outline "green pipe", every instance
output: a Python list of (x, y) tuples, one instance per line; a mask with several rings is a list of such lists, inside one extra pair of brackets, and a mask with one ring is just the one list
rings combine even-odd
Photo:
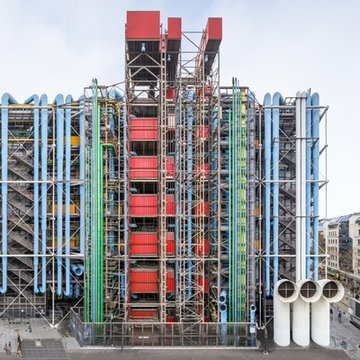
[(231, 172), (232, 196), (231, 206), (232, 210), (232, 223), (231, 236), (232, 268), (232, 272), (231, 276), (232, 280), (232, 286), (231, 290), (232, 296), (232, 302), (231, 306), (232, 312), (231, 321), (235, 321), (235, 314), (236, 310), (235, 306), (236, 302), (236, 254), (235, 246), (236, 234), (236, 190), (235, 186), (236, 172), (236, 147), (235, 149), (236, 141), (236, 130), (235, 103), (236, 105), (235, 98), (236, 94), (235, 89), (235, 83), (233, 78), (233, 89), (231, 122), (232, 130), (232, 146), (231, 150), (232, 154), (232, 168)]
[(95, 198), (96, 208), (95, 215), (96, 213), (96, 250), (95, 254), (96, 268), (96, 283), (95, 287), (96, 305), (96, 310), (95, 321), (99, 323), (99, 304), (100, 306), (99, 289), (100, 262), (100, 251), (99, 247), (100, 233), (100, 208), (99, 204), (100, 198), (100, 170), (99, 166), (100, 162), (99, 155), (100, 157), (99, 144), (99, 125), (100, 111), (100, 107), (101, 106), (97, 105), (97, 113), (95, 125), (96, 130), (95, 143), (95, 157), (96, 159), (95, 164), (96, 186), (96, 194)]
[(89, 213), (89, 204), (91, 204), (90, 182), (89, 175), (90, 171), (89, 170), (89, 155), (87, 151), (85, 155), (86, 163), (86, 197), (87, 201), (86, 208), (86, 213), (87, 219), (86, 224), (87, 232), (86, 239), (87, 237), (85, 252), (86, 250), (86, 262), (85, 285), (85, 297), (84, 301), (85, 305), (84, 313), (85, 317), (85, 322), (90, 322), (90, 278), (91, 271), (90, 270), (90, 265), (88, 239), (89, 234), (91, 234), (91, 228), (89, 228), (90, 222), (88, 217)]
[(239, 275), (240, 273), (239, 282), (239, 301), (240, 317), (238, 321), (246, 321), (246, 209), (247, 197), (246, 190), (247, 182), (246, 173), (247, 172), (246, 165), (246, 126), (245, 109), (243, 110), (243, 101), (244, 93), (240, 91), (239, 102), (240, 135), (240, 174), (239, 178), (240, 184), (240, 211), (239, 232), (240, 236), (239, 247)]

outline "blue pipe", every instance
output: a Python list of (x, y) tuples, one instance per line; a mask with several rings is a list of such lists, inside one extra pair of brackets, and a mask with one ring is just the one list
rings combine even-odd
[[(71, 121), (72, 113), (71, 108), (66, 107), (65, 112), (65, 252), (66, 256), (65, 261), (65, 289), (64, 296), (70, 296), (70, 231), (70, 198), (71, 196), (70, 191), (71, 169)], [(66, 98), (66, 104), (71, 104), (73, 100), (72, 96), (68, 95)]]
[[(273, 284), (274, 288), (278, 280), (279, 244), (278, 238), (279, 230), (279, 182), (278, 184), (279, 176), (279, 115), (280, 113), (279, 108), (274, 107), (272, 111), (272, 147), (273, 145), (272, 154), (272, 170), (273, 190), (273, 256), (274, 254), (273, 263)], [(279, 106), (282, 102), (280, 93), (276, 92), (273, 97), (273, 106)]]
[[(270, 275), (270, 241), (271, 219), (270, 209), (271, 191), (271, 183), (269, 182), (271, 179), (271, 121), (272, 123), (271, 108), (265, 108), (264, 112), (265, 120), (264, 118), (265, 124), (264, 125), (265, 129), (264, 140), (265, 172), (265, 239), (265, 252), (266, 256), (265, 271), (265, 292), (267, 297), (271, 296)], [(271, 95), (267, 93), (264, 99), (264, 106), (271, 106)]]
[(227, 292), (224, 288), (223, 290), (221, 290), (219, 297), (219, 304), (225, 304), (227, 300)]
[(233, 95), (234, 97), (235, 107), (234, 105), (235, 112), (232, 118), (234, 122), (234, 131), (233, 138), (236, 142), (233, 145), (235, 149), (235, 158), (233, 159), (235, 170), (233, 183), (234, 187), (233, 189), (235, 201), (232, 205), (233, 205), (234, 209), (234, 214), (233, 221), (235, 224), (234, 228), (235, 230), (235, 234), (233, 234), (234, 248), (234, 267), (233, 271), (235, 279), (235, 285), (232, 290), (235, 295), (233, 305), (233, 309), (235, 309), (235, 317), (233, 321), (237, 322), (239, 317), (239, 308), (238, 304), (239, 298), (238, 294), (239, 282), (239, 251), (238, 247), (239, 241), (239, 226), (238, 215), (239, 217), (238, 208), (238, 203), (239, 199), (238, 195), (239, 191), (238, 187), (239, 171), (239, 161), (240, 163), (239, 148), (240, 137), (239, 130), (239, 121), (241, 121), (239, 111), (240, 113), (239, 104), (239, 92), (237, 80), (233, 78), (233, 84), (235, 84), (235, 91)]
[[(193, 169), (193, 149), (192, 151), (193, 143), (193, 107), (191, 103), (187, 109), (187, 183), (188, 187), (187, 192), (187, 246), (188, 244), (187, 255), (189, 259), (192, 254), (192, 199), (193, 187), (192, 183)], [(187, 265), (188, 279), (187, 284), (186, 295), (187, 299), (190, 299), (192, 295), (191, 281), (192, 273), (192, 262), (188, 259)], [(194, 100), (194, 91), (189, 91), (187, 95), (189, 102)]]
[(256, 344), (256, 306), (253, 304), (251, 304), (250, 307), (250, 331), (251, 337), (250, 342), (251, 340), (251, 346), (255, 346)]
[(47, 261), (46, 257), (47, 235), (47, 182), (46, 184), (47, 176), (47, 160), (48, 126), (48, 100), (46, 94), (42, 95), (40, 100), (41, 110), (41, 230), (42, 252), (42, 285), (39, 290), (42, 294), (46, 292), (46, 265)]
[[(318, 241), (319, 219), (319, 158), (320, 154), (319, 149), (319, 121), (320, 123), (319, 109), (312, 109), (312, 137), (314, 142), (312, 154), (313, 156), (313, 214), (313, 248), (314, 258), (313, 267), (313, 278), (316, 282), (318, 279)], [(319, 107), (319, 94), (315, 92), (312, 96), (312, 106)]]
[(84, 265), (82, 264), (72, 264), (71, 266), (71, 270), (74, 274), (74, 275), (78, 277), (82, 275), (83, 275), (84, 271)]
[(123, 96), (114, 88), (109, 91), (109, 98), (120, 100), (124, 99), (123, 98)]
[(222, 345), (226, 345), (227, 326), (227, 307), (226, 303), (222, 303), (224, 304), (219, 304), (220, 322), (221, 323), (220, 327), (221, 343)]
[[(2, 255), (7, 255), (7, 197), (8, 183), (7, 185), (8, 177), (8, 111), (10, 111), (6, 107), (10, 104), (17, 104), (16, 100), (9, 94), (5, 93), (2, 97), (2, 106), (5, 106), (1, 110), (1, 140), (2, 144), (1, 149), (1, 180), (4, 181), (1, 185), (2, 205)], [(7, 291), (7, 257), (0, 256), (2, 257), (2, 287), (0, 287), (0, 293), (4, 295)]]
[(34, 231), (33, 235), (34, 247), (34, 292), (36, 295), (39, 291), (38, 283), (39, 261), (38, 252), (39, 254), (39, 182), (39, 135), (39, 98), (36, 94), (24, 101), (24, 104), (29, 104), (33, 101), (35, 106), (34, 113), (34, 126), (33, 124), (34, 132), (34, 168), (33, 172), (34, 178), (34, 208), (33, 212), (34, 218)]
[(311, 164), (312, 160), (311, 151), (311, 134), (312, 116), (312, 112), (310, 108), (311, 104), (311, 95), (307, 93), (306, 104), (306, 129), (305, 133), (306, 141), (306, 163), (305, 167), (306, 179), (306, 198), (305, 208), (306, 212), (305, 225), (305, 229), (306, 259), (306, 279), (310, 279), (310, 264), (311, 260), (310, 255), (311, 250), (310, 235), (310, 218), (311, 214), (310, 210), (311, 200)]
[(256, 307), (253, 303), (251, 306), (250, 304), (250, 321), (251, 323), (255, 323), (256, 319)]
[(60, 93), (54, 100), (54, 105), (57, 105), (56, 112), (56, 140), (57, 144), (56, 148), (57, 170), (57, 238), (56, 236), (57, 242), (57, 295), (61, 297), (62, 293), (62, 243), (63, 233), (62, 226), (63, 218), (62, 214), (63, 186), (63, 169), (64, 147), (63, 143), (64, 137), (64, 110), (59, 106), (64, 104), (64, 98)]
[(85, 206), (85, 119), (84, 100), (84, 96), (81, 96), (79, 100), (80, 104), (79, 127), (79, 134), (80, 138), (79, 149), (79, 175), (81, 183), (79, 191), (80, 211), (80, 226), (79, 233), (80, 241), (79, 248), (80, 254), (85, 255), (85, 211), (86, 213)]

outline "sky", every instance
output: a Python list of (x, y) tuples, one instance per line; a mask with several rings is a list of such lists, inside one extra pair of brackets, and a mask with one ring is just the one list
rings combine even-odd
[(203, 30), (209, 16), (223, 17), (223, 39), (221, 47), (221, 85), (230, 85), (232, 76), (236, 76), (242, 85), (249, 86), (261, 103), (266, 92), (281, 92), (283, 96), (294, 96), (297, 92), (309, 89), (320, 94), (321, 105), (329, 105), (327, 120), (328, 160), (327, 215), (324, 204), (321, 208), (321, 216), (333, 217), (360, 211), (360, 171), (358, 149), (360, 129), (360, 118), (356, 110), (359, 103), (360, 89), (360, 19), (360, 1), (356, 0), (194, 0), (101, 0), (0, 0), (0, 28), (1, 40), (0, 63), (0, 93), (10, 92), (20, 103), (33, 94), (47, 93), (50, 99), (58, 93), (71, 94), (75, 97), (82, 95), (84, 87), (90, 84), (92, 78), (97, 78), (101, 84), (113, 84), (124, 80), (124, 30), (127, 10), (161, 10), (161, 21), (166, 25), (166, 16), (183, 17), (183, 30)]

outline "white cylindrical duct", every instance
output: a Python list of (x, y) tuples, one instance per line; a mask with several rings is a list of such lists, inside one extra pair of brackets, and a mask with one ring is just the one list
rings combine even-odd
[(296, 227), (296, 282), (306, 279), (306, 94), (298, 92), (296, 95), (296, 215), (295, 219)]
[(275, 286), (273, 299), (274, 303), (274, 340), (277, 345), (282, 346), (288, 346), (290, 343), (290, 333), (291, 329), (290, 324), (290, 303), (295, 301), (299, 294), (298, 286), (293, 282), (285, 279), (277, 282)]
[(310, 342), (310, 304), (318, 301), (322, 295), (321, 288), (320, 284), (311, 280), (302, 280), (297, 283), (299, 290), (299, 296), (296, 300), (293, 305), (293, 319), (292, 328), (293, 340), (297, 345), (302, 346), (309, 346)]
[(322, 296), (317, 302), (312, 304), (311, 321), (311, 336), (313, 341), (317, 344), (321, 346), (330, 346), (330, 303), (334, 303), (338, 302), (343, 298), (344, 294), (344, 288), (340, 282), (327, 279), (322, 280), (317, 281), (321, 287), (322, 291)]

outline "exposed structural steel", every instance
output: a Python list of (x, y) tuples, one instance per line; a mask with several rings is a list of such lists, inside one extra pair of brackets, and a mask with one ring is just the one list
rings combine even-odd
[(1, 104), (1, 203), (2, 215), (1, 230), (3, 279), (1, 289), (2, 294), (0, 307), (2, 316), (41, 316), (54, 325), (62, 320), (68, 311), (70, 306), (59, 307), (57, 299), (67, 299), (71, 304), (79, 301), (82, 295), (82, 272), (77, 269), (83, 268), (83, 253), (85, 237), (84, 219), (84, 180), (82, 171), (84, 164), (84, 146), (85, 132), (83, 111), (79, 101), (73, 101), (71, 95), (65, 98), (61, 95), (57, 96), (53, 103), (49, 103), (46, 95), (33, 95), (20, 104), (10, 94), (3, 94)]
[[(305, 347), (313, 331), (313, 340), (322, 345), (327, 345), (327, 329), (309, 323), (311, 307), (313, 319), (325, 319), (325, 313), (315, 309), (341, 298), (341, 291), (337, 283), (319, 282), (321, 267), (326, 260), (326, 249), (319, 243), (318, 230), (320, 188), (327, 184), (326, 171), (320, 171), (327, 146), (321, 136), (326, 124), (326, 108), (319, 105), (319, 94), (299, 93), (293, 98), (285, 98), (279, 93), (265, 95), (264, 103), (260, 104), (250, 89), (234, 77), (230, 86), (220, 86), (219, 50), (222, 39), (222, 18), (209, 18), (203, 31), (183, 31), (181, 18), (168, 18), (165, 25), (161, 25), (159, 11), (128, 11), (125, 31), (125, 81), (115, 86), (102, 86), (95, 79), (78, 100), (60, 94), (50, 103), (46, 95), (34, 95), (19, 104), (9, 93), (2, 96), (0, 108), (1, 148), (1, 251), (0, 314), (4, 316), (39, 315), (55, 326), (70, 316), (70, 324), (82, 345), (149, 346), (256, 346), (257, 329), (274, 329), (274, 340), (285, 347), (292, 339)], [(290, 319), (291, 307), (295, 316), (291, 326)]]

